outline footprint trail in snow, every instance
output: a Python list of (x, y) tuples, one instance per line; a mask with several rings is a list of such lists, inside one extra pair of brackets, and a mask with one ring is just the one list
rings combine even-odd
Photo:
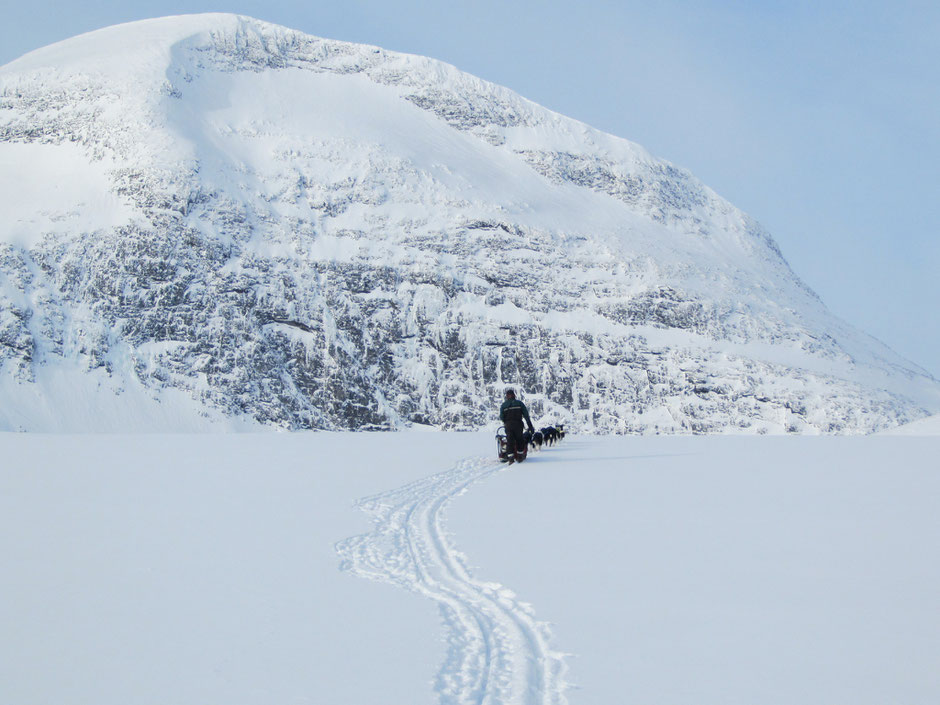
[(341, 541), (336, 548), (342, 560), (341, 568), (361, 577), (392, 583), (438, 602), (447, 631), (448, 652), (437, 678), (436, 689), (443, 705), (566, 705), (563, 654), (550, 650), (548, 626), (537, 621), (530, 606), (519, 601), (513, 592), (498, 583), (478, 581), (470, 573), (465, 560), (448, 539), (442, 525), (442, 514), (449, 502), (477, 482), (502, 471), (504, 467), (485, 459), (468, 459), (449, 470), (384, 493), (362, 499), (356, 504), (374, 520), (373, 531)]

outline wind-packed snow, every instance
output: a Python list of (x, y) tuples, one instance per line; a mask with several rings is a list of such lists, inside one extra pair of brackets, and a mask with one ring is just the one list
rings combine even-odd
[(766, 230), (687, 173), (625, 140), (607, 135), (435, 60), (318, 38), (245, 17), (211, 14), (165, 18), (112, 27), (41, 49), (0, 68), (0, 210), (11, 215), (0, 223), (0, 375), (16, 383), (42, 385), (46, 367), (105, 372), (118, 387), (144, 387), (153, 398), (170, 388), (188, 396), (208, 413), (289, 429), (480, 428), (506, 384), (524, 389), (533, 410), (585, 431), (632, 433), (868, 433), (940, 411), (940, 383), (878, 342), (833, 317), (791, 270)]
[(940, 697), (940, 601), (937, 438), (570, 437), (508, 468), (495, 462), (490, 433), (317, 434), (85, 435), (0, 434), (0, 680), (4, 701), (128, 705), (168, 701), (177, 705), (299, 703), (525, 703), (705, 705), (828, 705), (832, 703), (934, 705)]

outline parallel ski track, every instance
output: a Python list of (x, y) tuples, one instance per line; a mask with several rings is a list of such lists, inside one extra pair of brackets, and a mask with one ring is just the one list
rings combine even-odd
[(441, 518), (449, 502), (479, 481), (506, 469), (495, 462), (468, 458), (447, 471), (417, 481), (400, 488), (360, 500), (357, 504), (375, 522), (371, 532), (344, 540), (336, 545), (344, 570), (372, 580), (388, 582), (437, 601), (447, 630), (448, 652), (436, 680), (436, 690), (443, 705), (565, 705), (564, 656), (549, 647), (550, 634), (547, 625), (536, 621), (531, 607), (517, 599), (513, 592), (498, 583), (479, 581), (471, 575), (465, 559), (448, 540)]

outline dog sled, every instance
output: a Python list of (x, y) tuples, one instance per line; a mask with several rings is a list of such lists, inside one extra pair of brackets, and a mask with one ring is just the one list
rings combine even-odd
[(508, 436), (504, 426), (500, 426), (496, 431), (497, 455), (500, 462), (509, 462), (511, 458), (519, 462), (526, 459), (530, 447), (535, 450), (540, 450), (543, 446), (550, 446), (565, 438), (564, 426), (560, 423), (553, 427), (551, 426), (540, 429), (533, 434), (528, 431), (524, 431), (523, 436), (525, 443), (521, 453), (514, 454), (510, 453)]

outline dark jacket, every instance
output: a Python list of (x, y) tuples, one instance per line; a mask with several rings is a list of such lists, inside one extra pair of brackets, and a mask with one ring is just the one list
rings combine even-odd
[(527, 408), (522, 402), (516, 399), (509, 399), (502, 404), (500, 410), (500, 419), (508, 429), (509, 426), (515, 426), (522, 427), (523, 418), (527, 424), (530, 431), (534, 430)]

